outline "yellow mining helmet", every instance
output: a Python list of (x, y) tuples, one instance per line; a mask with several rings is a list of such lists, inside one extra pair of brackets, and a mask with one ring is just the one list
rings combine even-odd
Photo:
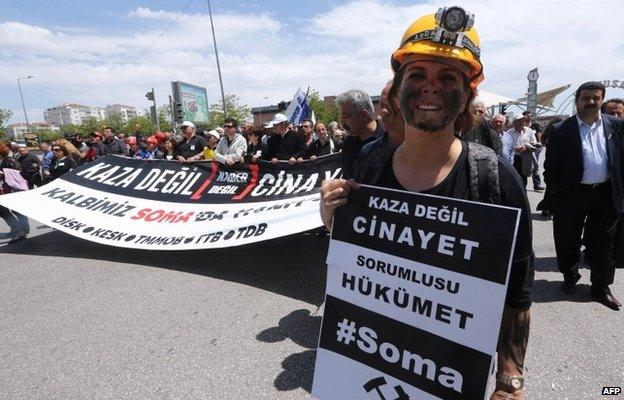
[(442, 63), (444, 59), (460, 61), (466, 64), (466, 68), (460, 68), (469, 77), (471, 89), (475, 89), (483, 79), (483, 67), (480, 61), (480, 39), (473, 26), (474, 20), (474, 14), (468, 12), (460, 7), (455, 6), (440, 8), (436, 14), (426, 15), (413, 22), (404, 33), (399, 48), (391, 55), (391, 64), (394, 72), (398, 71), (405, 61), (419, 58), (414, 56), (424, 56), (423, 59), (439, 59)]

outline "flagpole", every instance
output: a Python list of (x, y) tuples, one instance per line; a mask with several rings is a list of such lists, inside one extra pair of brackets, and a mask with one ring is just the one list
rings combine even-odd
[(224, 116), (224, 119), (227, 118), (227, 110), (221, 72), (219, 59), (216, 39), (211, 8), (210, 0), (207, 0), (209, 11), (210, 20), (212, 33), (213, 41), (215, 52), (217, 67), (219, 80), (222, 99)]

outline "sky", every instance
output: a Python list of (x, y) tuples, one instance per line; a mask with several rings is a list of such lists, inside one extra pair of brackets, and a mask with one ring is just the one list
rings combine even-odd
[[(541, 76), (537, 84), (540, 91), (567, 84), (573, 88), (588, 80), (624, 80), (624, 42), (620, 28), (624, 11), (624, 2), (617, 0), (590, 2), (584, 0), (546, 1), (475, 0), (452, 3), (436, 1), (374, 0), (275, 0), (257, 1), (211, 0), (225, 93), (239, 96), (241, 103), (252, 107), (265, 106), (291, 99), (298, 87), (310, 87), (324, 96), (335, 95), (352, 88), (363, 89), (376, 96), (391, 76), (389, 59), (407, 27), (420, 16), (433, 13), (441, 6), (459, 5), (475, 14), (475, 27), (480, 36), (485, 78), (480, 89), (512, 98), (524, 97), (527, 89), (527, 72), (537, 67)], [(220, 100), (220, 90), (206, 0), (50, 0), (0, 0), (0, 108), (10, 108), (14, 114), (9, 123), (24, 122), (16, 78), (32, 75), (33, 79), (21, 80), (25, 104), (30, 122), (43, 121), (43, 112), (46, 108), (69, 102), (93, 106), (121, 103), (145, 109), (150, 105), (144, 94), (154, 86), (158, 104), (166, 103), (171, 90), (171, 81), (182, 81), (206, 87), (210, 104)], [(606, 97), (624, 97), (624, 88), (608, 88)], [(571, 93), (571, 89), (558, 97), (556, 107)]]

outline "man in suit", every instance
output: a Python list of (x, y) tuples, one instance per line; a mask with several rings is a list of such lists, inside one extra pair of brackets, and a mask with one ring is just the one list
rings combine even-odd
[(584, 229), (586, 249), (591, 256), (587, 260), (591, 269), (591, 294), (594, 299), (612, 309), (619, 310), (621, 304), (612, 294), (609, 288), (614, 279), (614, 265), (608, 261), (609, 236), (618, 219), (624, 213), (623, 170), (623, 147), (624, 121), (600, 112), (605, 93), (605, 86), (599, 82), (588, 82), (581, 85), (575, 93), (577, 114), (556, 125), (550, 136), (547, 148), (544, 173), (550, 197), (551, 210), (553, 215), (553, 230), (558, 266), (564, 277), (562, 291), (567, 294), (574, 293), (576, 284), (580, 277), (577, 264), (580, 258), (581, 237)]
[(274, 134), (268, 138), (267, 145), (267, 150), (262, 152), (262, 158), (269, 161), (274, 164), (281, 160), (288, 160), (290, 164), (302, 162), (307, 153), (308, 149), (304, 137), (289, 127), (289, 122), (287, 117), (283, 114), (277, 112), (267, 126), (274, 129)]

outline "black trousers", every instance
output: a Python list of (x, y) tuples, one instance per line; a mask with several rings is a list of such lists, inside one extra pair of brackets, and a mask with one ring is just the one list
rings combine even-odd
[(514, 155), (513, 164), (514, 167), (518, 173), (521, 178), (525, 188), (526, 188), (528, 180), (527, 176), (523, 175), (522, 168), (522, 157), (517, 155)]
[(586, 185), (580, 184), (574, 188), (553, 194), (552, 208), (553, 220), (553, 232), (559, 270), (566, 276), (571, 276), (579, 272), (576, 265), (580, 258), (580, 252), (581, 240), (584, 232), (584, 242), (591, 257), (587, 260), (590, 266), (592, 286), (603, 287), (612, 284), (614, 279), (614, 266), (609, 262), (608, 257), (610, 232), (614, 229), (617, 221), (617, 214), (612, 202), (610, 181), (597, 185)]

